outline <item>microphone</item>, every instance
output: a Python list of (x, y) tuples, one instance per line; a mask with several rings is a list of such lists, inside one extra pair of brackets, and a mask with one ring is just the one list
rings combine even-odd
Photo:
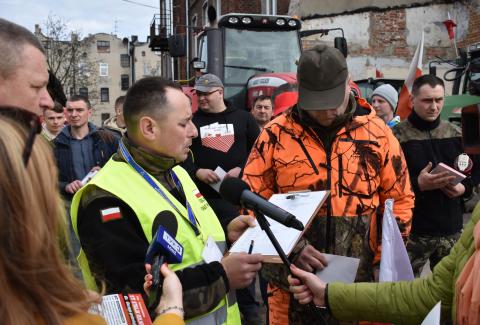
[(250, 188), (247, 183), (237, 178), (226, 178), (221, 184), (220, 189), (220, 193), (223, 198), (232, 204), (253, 210), (258, 213), (265, 215), (288, 227), (302, 231), (304, 228), (303, 224), (292, 214), (269, 202), (262, 197), (250, 191)]
[(183, 246), (173, 237), (176, 235), (178, 227), (178, 223), (175, 216), (171, 211), (166, 210), (159, 213), (155, 218), (152, 227), (152, 234), (154, 234), (151, 242), (146, 253), (145, 262), (152, 265), (151, 273), (153, 277), (152, 285), (150, 288), (150, 294), (148, 302), (148, 308), (155, 308), (158, 304), (161, 295), (161, 291), (163, 280), (160, 270), (161, 265), (165, 262), (170, 263), (180, 263), (183, 258)]

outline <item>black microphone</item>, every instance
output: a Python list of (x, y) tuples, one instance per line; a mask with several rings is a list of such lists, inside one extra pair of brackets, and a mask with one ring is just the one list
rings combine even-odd
[(161, 212), (156, 216), (152, 225), (152, 231), (153, 237), (146, 254), (145, 263), (152, 264), (151, 272), (153, 279), (148, 302), (148, 308), (156, 308), (160, 299), (163, 280), (160, 270), (161, 265), (165, 262), (170, 263), (181, 263), (183, 256), (183, 247), (175, 238), (178, 227), (178, 223), (174, 214), (170, 211), (166, 210)]
[(267, 216), (288, 227), (302, 231), (304, 228), (303, 224), (292, 214), (269, 202), (262, 197), (250, 191), (250, 188), (247, 183), (237, 178), (226, 178), (221, 184), (220, 189), (220, 193), (223, 198), (232, 204), (242, 206), (245, 208), (250, 209)]

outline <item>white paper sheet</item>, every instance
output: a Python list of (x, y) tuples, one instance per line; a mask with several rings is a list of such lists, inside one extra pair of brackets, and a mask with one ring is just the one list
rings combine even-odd
[(220, 180), (220, 181), (217, 182), (212, 184), (209, 184), (215, 191), (220, 192), (220, 188), (221, 184), (222, 183), (224, 178), (227, 173), (219, 166), (213, 171), (219, 176)]
[[(274, 194), (269, 201), (292, 214), (306, 227), (307, 227), (312, 217), (320, 207), (322, 203), (329, 194), (329, 191), (316, 191), (314, 192), (291, 193), (281, 194)], [(276, 250), (265, 232), (264, 232), (257, 223), (256, 227), (248, 228), (242, 235), (233, 245), (230, 250), (230, 253), (239, 252), (248, 252), (251, 240), (254, 240), (253, 254), (258, 253), (269, 256), (278, 256)], [(302, 233), (295, 229), (287, 227), (267, 217), (271, 229), (283, 250), (288, 256)]]
[(334, 282), (353, 283), (355, 279), (360, 260), (356, 258), (342, 256), (329, 254), (323, 254), (326, 258), (328, 263), (327, 267), (322, 270), (316, 271), (316, 275), (323, 281), (327, 283)]
[(432, 309), (421, 324), (422, 325), (438, 325), (440, 324), (441, 314), (441, 301), (439, 301)]

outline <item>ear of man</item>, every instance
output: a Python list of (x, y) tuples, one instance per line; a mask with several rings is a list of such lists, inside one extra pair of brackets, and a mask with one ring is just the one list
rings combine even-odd
[(139, 120), (137, 134), (146, 139), (147, 140), (152, 141), (156, 138), (156, 134), (158, 134), (161, 130), (159, 126), (156, 121), (152, 118), (148, 116), (142, 116)]

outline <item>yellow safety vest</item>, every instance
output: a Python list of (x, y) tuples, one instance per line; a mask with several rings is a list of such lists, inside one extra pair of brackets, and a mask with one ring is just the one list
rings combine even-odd
[[(146, 237), (150, 243), (152, 239), (152, 225), (155, 217), (160, 211), (170, 210), (175, 216), (178, 223), (178, 228), (175, 239), (184, 246), (184, 253), (182, 262), (178, 264), (168, 264), (174, 270), (179, 270), (204, 263), (202, 253), (209, 236), (213, 238), (222, 252), (226, 249), (224, 232), (215, 214), (205, 199), (200, 193), (188, 174), (182, 167), (177, 166), (172, 169), (180, 181), (187, 200), (195, 214), (199, 233), (198, 237), (189, 222), (187, 209), (158, 182), (152, 177), (160, 188), (177, 208), (175, 209), (152, 188), (141, 175), (136, 172), (131, 166), (124, 162), (119, 162), (111, 159), (89, 183), (76, 193), (72, 201), (71, 210), (72, 225), (78, 238), (77, 221), (78, 207), (83, 193), (91, 186), (96, 186), (114, 195), (131, 207), (136, 214)], [(209, 313), (186, 321), (187, 323), (204, 325), (211, 324), (241, 324), (240, 316), (235, 296), (235, 290), (230, 290), (229, 294)], [(95, 280), (91, 273), (85, 253), (81, 249), (78, 259), (86, 285), (89, 289), (98, 290)]]

